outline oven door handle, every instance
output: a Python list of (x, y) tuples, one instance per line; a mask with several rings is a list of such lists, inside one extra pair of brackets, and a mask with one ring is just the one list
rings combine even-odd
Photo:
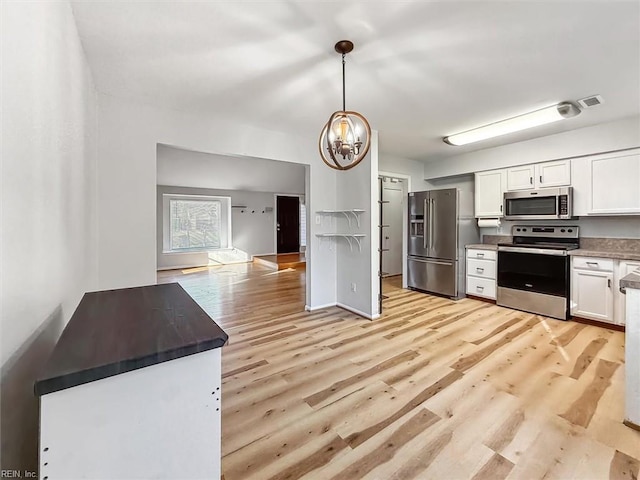
[(567, 254), (565, 250), (548, 249), (538, 248), (513, 247), (509, 246), (499, 246), (498, 251), (510, 252), (519, 253), (526, 253), (547, 255), (558, 256), (566, 256)]

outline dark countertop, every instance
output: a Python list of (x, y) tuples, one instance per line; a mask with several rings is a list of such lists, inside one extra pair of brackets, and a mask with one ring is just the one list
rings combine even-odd
[(636, 269), (636, 270), (630, 273), (624, 277), (620, 280), (620, 288), (625, 288), (640, 289), (640, 269)]
[(200, 352), (222, 347), (229, 337), (191, 297), (178, 283), (166, 284), (86, 293), (61, 335), (48, 362), (35, 384), (35, 394), (42, 395)]

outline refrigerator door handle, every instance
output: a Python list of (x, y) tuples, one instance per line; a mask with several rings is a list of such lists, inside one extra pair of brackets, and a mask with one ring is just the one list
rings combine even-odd
[(435, 199), (430, 199), (430, 205), (429, 226), (429, 249), (433, 248), (433, 229), (434, 231), (433, 225), (434, 227), (433, 215), (435, 211)]
[(430, 210), (428, 210), (428, 198), (424, 198), (424, 207), (423, 211), (425, 215), (429, 216), (428, 221), (424, 223), (423, 230), (423, 246), (426, 250), (428, 248), (427, 241), (427, 236), (431, 234), (429, 233), (430, 219)]
[(453, 262), (449, 262), (437, 260), (430, 260), (413, 257), (409, 257), (409, 260), (412, 261), (423, 263), (427, 263), (440, 265), (453, 266)]

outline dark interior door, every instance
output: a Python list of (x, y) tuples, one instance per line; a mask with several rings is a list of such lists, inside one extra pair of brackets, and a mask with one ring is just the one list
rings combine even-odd
[(299, 239), (300, 233), (300, 214), (299, 197), (277, 196), (277, 253), (297, 253), (300, 249)]

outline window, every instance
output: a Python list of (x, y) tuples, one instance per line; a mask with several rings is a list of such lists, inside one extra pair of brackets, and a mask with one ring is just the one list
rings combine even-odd
[(164, 229), (164, 252), (187, 252), (213, 250), (230, 247), (229, 235), (231, 230), (229, 223), (230, 217), (228, 210), (230, 205), (229, 197), (219, 197), (184, 195), (164, 195), (165, 224)]

